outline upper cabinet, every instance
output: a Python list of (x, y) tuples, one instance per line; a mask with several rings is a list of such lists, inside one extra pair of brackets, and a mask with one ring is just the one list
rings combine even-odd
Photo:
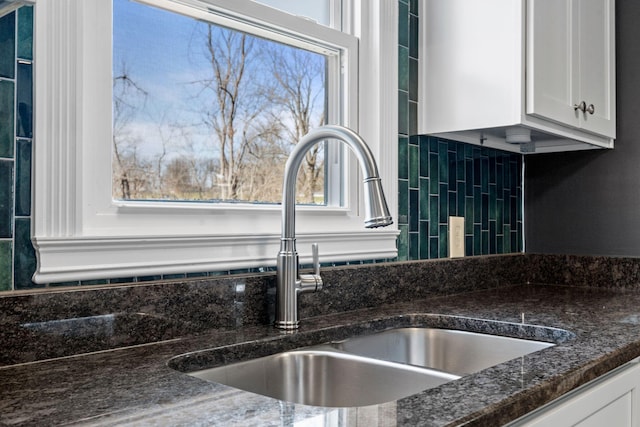
[(594, 148), (612, 148), (615, 136), (615, 87), (614, 0), (426, 0), (421, 3), (419, 133), (437, 135), (452, 139), (517, 152), (532, 153), (576, 150)]

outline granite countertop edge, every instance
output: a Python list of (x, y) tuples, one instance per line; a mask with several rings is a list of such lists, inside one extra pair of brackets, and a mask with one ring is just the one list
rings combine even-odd
[[(491, 321), (495, 324), (541, 326), (568, 332), (556, 346), (493, 367), (392, 403), (393, 419), (398, 425), (447, 426), (503, 425), (604, 374), (640, 356), (639, 316), (633, 310), (640, 305), (640, 292), (530, 284), (433, 298), (305, 319), (298, 333), (284, 335), (265, 325), (223, 330), (214, 330), (167, 341), (31, 363), (0, 367), (0, 425), (209, 425), (283, 425), (283, 406), (292, 420), (327, 414), (328, 409), (286, 404), (276, 400), (190, 377), (169, 367), (173, 358), (186, 353), (207, 357), (216, 349), (225, 348), (225, 352), (213, 356), (227, 360), (260, 352), (275, 352), (385, 328), (436, 322), (441, 328), (453, 319), (459, 322)], [(390, 409), (379, 404), (378, 414)]]

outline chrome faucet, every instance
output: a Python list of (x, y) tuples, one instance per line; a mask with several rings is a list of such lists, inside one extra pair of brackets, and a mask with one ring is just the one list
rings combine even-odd
[(307, 151), (317, 143), (327, 139), (336, 139), (347, 144), (355, 154), (360, 164), (363, 175), (365, 210), (365, 228), (373, 228), (387, 226), (393, 223), (386, 202), (374, 157), (363, 139), (355, 132), (347, 128), (334, 125), (327, 125), (312, 130), (298, 142), (291, 153), (285, 165), (283, 188), (281, 245), (277, 260), (276, 316), (275, 323), (276, 328), (291, 330), (298, 328), (298, 294), (311, 292), (322, 289), (323, 283), (320, 274), (320, 267), (317, 243), (312, 245), (312, 253), (314, 269), (313, 274), (298, 275), (299, 265), (295, 239), (295, 193), (298, 170)]

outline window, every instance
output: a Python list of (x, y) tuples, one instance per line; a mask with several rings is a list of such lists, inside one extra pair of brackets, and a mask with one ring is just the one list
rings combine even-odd
[[(111, 0), (71, 0), (67, 2), (36, 1), (35, 56), (35, 122), (36, 156), (34, 238), (39, 264), (35, 280), (41, 283), (100, 278), (210, 271), (274, 265), (280, 236), (280, 207), (276, 204), (166, 202), (152, 196), (141, 202), (134, 197), (113, 197), (113, 175), (110, 161), (113, 142), (112, 97), (114, 93), (112, 38)], [(388, 61), (389, 55), (397, 55), (397, 2), (342, 1), (342, 7), (330, 9), (328, 21), (337, 22), (335, 15), (344, 16), (344, 32), (247, 0), (144, 0), (143, 5), (215, 25), (295, 48), (292, 52), (309, 52), (326, 62), (327, 121), (343, 124), (360, 132), (377, 156), (389, 206), (396, 210), (396, 163), (397, 113), (396, 86), (387, 83), (396, 80), (395, 61)], [(364, 230), (362, 222), (357, 166), (340, 146), (324, 151), (326, 200), (319, 206), (298, 206), (297, 223), (298, 246), (303, 263), (308, 259), (310, 242), (319, 242), (322, 262), (394, 257), (396, 229)], [(124, 66), (122, 76), (132, 76)]]
[[(278, 203), (282, 198), (281, 192), (284, 164), (293, 146), (311, 129), (329, 121), (340, 122), (341, 95), (337, 85), (331, 86), (328, 78), (340, 80), (340, 50), (308, 41), (293, 40), (298, 46), (278, 42), (228, 27), (127, 0), (113, 0), (113, 198), (121, 200), (190, 200), (194, 201)], [(318, 145), (308, 153), (299, 176), (299, 201), (309, 204), (325, 204), (325, 146)], [(334, 93), (329, 93), (328, 87), (334, 87)], [(328, 111), (328, 104), (337, 111)]]

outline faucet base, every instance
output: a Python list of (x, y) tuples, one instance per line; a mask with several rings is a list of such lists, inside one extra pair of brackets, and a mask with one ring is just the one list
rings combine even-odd
[(298, 329), (299, 325), (299, 321), (276, 321), (274, 324), (275, 327), (279, 329), (288, 330), (293, 330)]

